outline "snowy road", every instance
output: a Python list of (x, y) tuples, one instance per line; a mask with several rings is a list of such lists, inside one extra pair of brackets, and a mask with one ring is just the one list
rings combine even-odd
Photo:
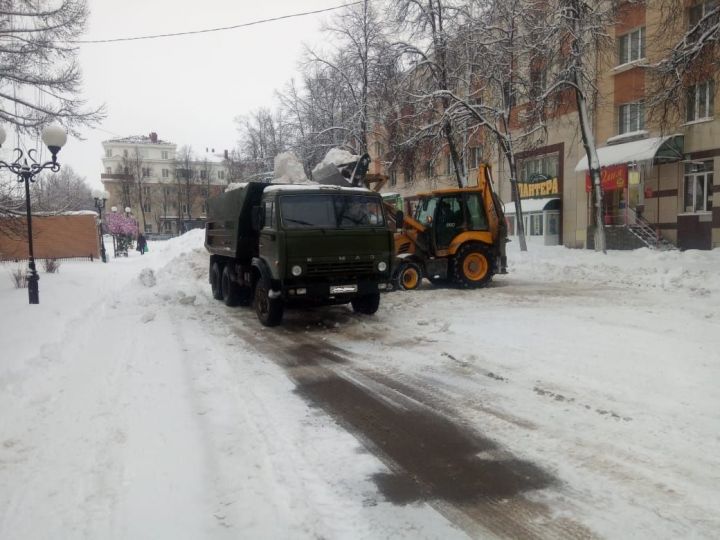
[(193, 234), (167, 243), (151, 245), (151, 253), (107, 264), (66, 263), (59, 274), (41, 276), (41, 305), (29, 310), (25, 293), (0, 283), (3, 361), (0, 372), (0, 538), (420, 538), (509, 537), (538, 538), (633, 537), (643, 538), (716, 537), (720, 526), (720, 407), (720, 337), (717, 332), (720, 254), (624, 254), (607, 256), (563, 250), (511, 256), (513, 273), (486, 290), (468, 292), (427, 288), (411, 293), (388, 293), (377, 317), (359, 317), (344, 307), (290, 313), (281, 329), (263, 329), (250, 310), (227, 308), (210, 297), (200, 236)]

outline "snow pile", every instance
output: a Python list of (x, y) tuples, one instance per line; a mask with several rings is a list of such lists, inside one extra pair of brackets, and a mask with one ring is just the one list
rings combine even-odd
[(246, 181), (245, 183), (231, 183), (226, 187), (225, 192), (227, 192), (232, 191), (237, 189), (241, 189), (247, 186), (247, 185)]
[(306, 175), (302, 164), (293, 152), (288, 151), (278, 154), (274, 160), (274, 178), (273, 182), (295, 184), (305, 184), (310, 183)]
[(337, 166), (353, 162), (359, 160), (360, 157), (340, 148), (335, 147), (329, 150), (323, 160), (314, 167), (312, 172), (314, 176), (323, 169), (329, 166)]
[(700, 252), (695, 250), (658, 252), (647, 248), (630, 251), (608, 251), (607, 255), (588, 250), (571, 249), (563, 247), (529, 246), (528, 252), (520, 253), (517, 242), (509, 244), (510, 271), (520, 276), (534, 279), (541, 275), (546, 282), (583, 283), (599, 286), (665, 290), (681, 290), (702, 296), (710, 292), (720, 293), (720, 274), (716, 271), (720, 266), (720, 250)]

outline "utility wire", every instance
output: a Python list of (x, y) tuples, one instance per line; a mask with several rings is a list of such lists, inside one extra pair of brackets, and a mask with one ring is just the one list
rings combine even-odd
[(302, 12), (248, 22), (229, 26), (181, 32), (126, 37), (97, 40), (75, 40), (65, 41), (65, 43), (78, 44), (91, 44), (120, 42), (144, 40), (164, 38), (200, 34), (230, 30), (257, 25), (270, 22), (316, 14), (332, 11), (364, 3), (360, 0), (345, 4), (327, 8), (312, 11)]

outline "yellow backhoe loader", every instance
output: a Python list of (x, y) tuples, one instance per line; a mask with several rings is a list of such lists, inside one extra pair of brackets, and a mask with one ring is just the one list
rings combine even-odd
[[(495, 273), (506, 273), (505, 244), (507, 240), (507, 230), (502, 204), (494, 191), (490, 165), (480, 165), (477, 186), (462, 188), (443, 189), (419, 194), (418, 204), (412, 217), (397, 213), (389, 204), (388, 213), (396, 218), (395, 248), (396, 252), (394, 275), (396, 287), (409, 290), (417, 288), (424, 277), (435, 283), (443, 282), (455, 284), (467, 288), (483, 287), (491, 281)], [(368, 175), (364, 178), (367, 186), (379, 191), (387, 179), (382, 175)]]

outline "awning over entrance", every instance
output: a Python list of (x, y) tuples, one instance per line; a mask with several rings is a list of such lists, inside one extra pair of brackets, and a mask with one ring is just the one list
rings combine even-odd
[[(652, 160), (656, 163), (663, 163), (681, 160), (683, 156), (684, 139), (683, 135), (675, 135), (643, 139), (620, 144), (616, 144), (603, 147), (597, 149), (599, 159), (601, 167), (627, 163), (647, 161)], [(580, 160), (575, 168), (576, 172), (588, 171), (588, 164), (587, 155)]]
[[(560, 206), (560, 197), (545, 197), (547, 198), (523, 199), (521, 205), (523, 214), (543, 211), (546, 210), (559, 210)], [(515, 215), (516, 211), (514, 202), (509, 202), (504, 204), (504, 213), (507, 215)]]

